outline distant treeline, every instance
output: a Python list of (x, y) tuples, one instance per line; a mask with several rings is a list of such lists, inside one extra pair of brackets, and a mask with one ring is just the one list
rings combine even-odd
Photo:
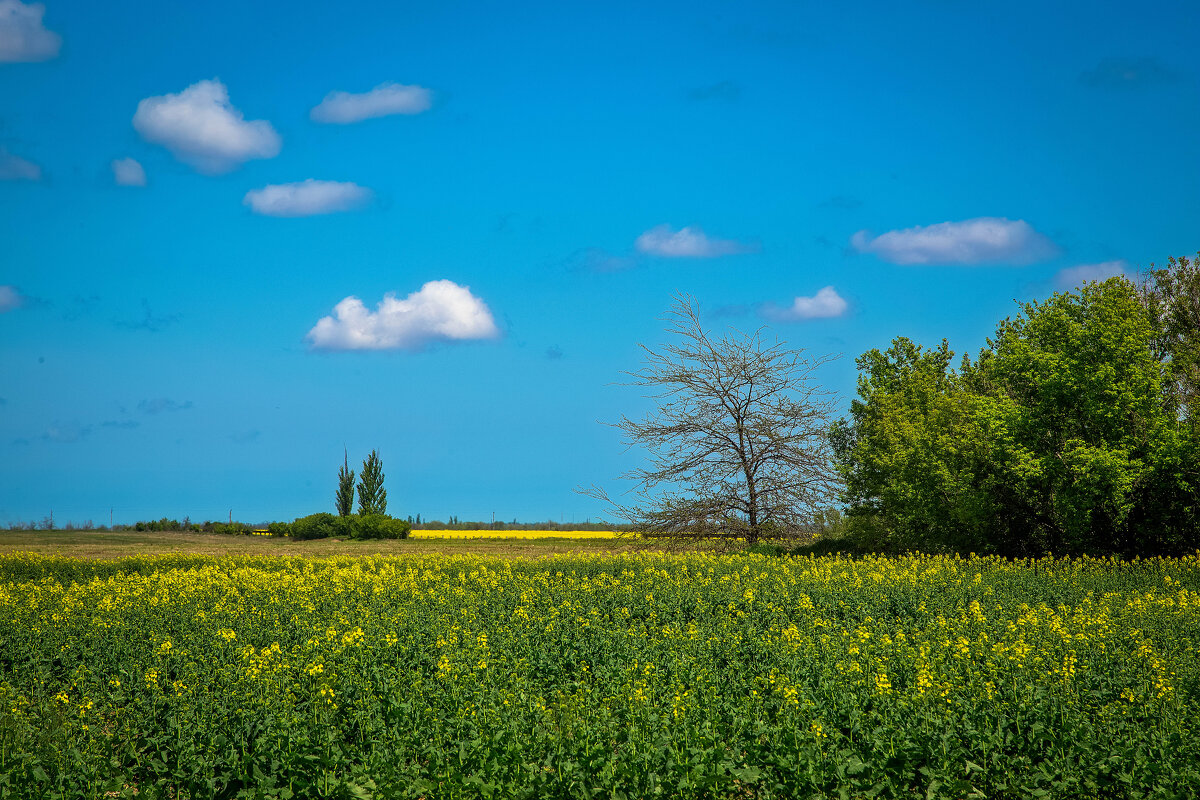
[(183, 532), (229, 534), (248, 534), (255, 530), (267, 529), (272, 523), (265, 522), (254, 524), (232, 521), (206, 521), (199, 523), (194, 523), (187, 517), (181, 520), (164, 517), (158, 520), (138, 521), (132, 524), (95, 525), (92, 520), (86, 520), (80, 523), (69, 521), (61, 525), (56, 524), (49, 516), (41, 521), (11, 522), (6, 525), (8, 531), (47, 531), (52, 530), (102, 532)]
[[(96, 525), (90, 520), (79, 523), (68, 522), (58, 526), (48, 517), (41, 521), (17, 522), (8, 523), (7, 529), (11, 531), (25, 531), (46, 530), (111, 532), (182, 532), (245, 535), (257, 530), (268, 530), (279, 535), (292, 524), (276, 521), (249, 523), (234, 521), (215, 521), (193, 522), (186, 515), (182, 520), (164, 517), (157, 520), (140, 520), (132, 524)], [(539, 522), (505, 521), (463, 521), (452, 515), (448, 521), (423, 519), (419, 514), (407, 518), (413, 529), (426, 530), (528, 530), (551, 531), (629, 531), (633, 527), (603, 521), (567, 522), (543, 521)]]

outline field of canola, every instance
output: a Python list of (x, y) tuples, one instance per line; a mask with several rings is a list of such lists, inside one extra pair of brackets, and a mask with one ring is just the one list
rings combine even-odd
[(410, 534), (410, 538), (421, 539), (470, 539), (491, 538), (514, 539), (540, 539), (559, 538), (582, 539), (616, 539), (622, 535), (613, 531), (591, 531), (541, 530), (513, 529), (451, 530), (427, 529), (415, 529)]
[(0, 557), (0, 798), (140, 797), (855, 798), (1200, 797), (1200, 560), (1010, 562), (939, 557), (850, 559), (642, 553), (521, 560), (441, 555), (329, 559), (168, 556), (89, 562), (21, 554)]

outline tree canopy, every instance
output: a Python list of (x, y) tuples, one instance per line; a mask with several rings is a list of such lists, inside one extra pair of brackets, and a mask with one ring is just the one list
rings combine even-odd
[(965, 358), (955, 371), (947, 342), (930, 351), (900, 337), (885, 351), (871, 350), (859, 359), (859, 388), (849, 418), (835, 426), (834, 441), (854, 529), (886, 546), (1026, 555), (1081, 553), (1180, 553), (1200, 544), (1194, 520), (1200, 504), (1196, 426), (1189, 420), (1194, 406), (1193, 333), (1175, 319), (1182, 304), (1170, 291), (1179, 284), (1160, 276), (1150, 284), (1154, 294), (1120, 277), (1086, 285), (1078, 293), (1059, 293), (1044, 301), (1024, 304), (1016, 317), (1004, 320), (974, 361)]

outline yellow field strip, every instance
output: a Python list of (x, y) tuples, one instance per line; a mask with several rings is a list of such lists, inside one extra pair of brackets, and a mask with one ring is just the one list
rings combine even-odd
[(410, 537), (416, 539), (476, 539), (483, 538), (528, 539), (563, 538), (580, 539), (609, 539), (618, 538), (619, 534), (614, 531), (510, 530), (503, 529), (465, 530), (422, 530), (412, 530)]

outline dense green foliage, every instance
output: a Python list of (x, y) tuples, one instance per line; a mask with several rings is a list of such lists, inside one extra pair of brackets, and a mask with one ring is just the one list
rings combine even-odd
[(884, 353), (874, 349), (859, 358), (860, 380), (850, 419), (835, 427), (834, 436), (855, 535), (880, 547), (1008, 554), (1180, 554), (1200, 546), (1196, 515), (1200, 507), (1200, 466), (1197, 427), (1180, 414), (1169, 366), (1155, 346), (1159, 332), (1142, 294), (1127, 280), (1116, 278), (1024, 305), (1020, 315), (1003, 321), (975, 361), (964, 359), (958, 372), (949, 367), (953, 356), (946, 343), (931, 351), (900, 337)]
[(1191, 798), (1200, 789), (1200, 560), (1044, 560), (1036, 562), (928, 557), (862, 559), (645, 554), (521, 560), (452, 556), (313, 560), (172, 556), (96, 563), (16, 554), (0, 561), (0, 796), (15, 798), (144, 797), (642, 798)]
[(358, 506), (360, 515), (385, 514), (387, 503), (387, 493), (383, 486), (384, 478), (381, 461), (376, 451), (372, 450), (368, 457), (364, 460), (360, 474), (358, 486)]
[[(304, 517), (298, 518), (287, 527), (286, 534), (297, 540), (305, 540), (330, 538), (375, 539), (407, 539), (412, 527), (407, 521), (395, 519), (382, 514), (364, 514), (344, 516), (336, 516), (324, 511)], [(269, 528), (273, 534), (277, 531)]]

